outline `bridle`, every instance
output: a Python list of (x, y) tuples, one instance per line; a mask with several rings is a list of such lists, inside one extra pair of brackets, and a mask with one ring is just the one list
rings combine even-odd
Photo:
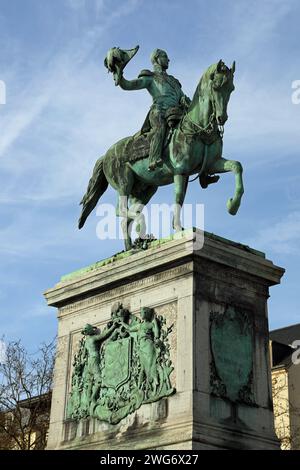
[[(205, 136), (210, 137), (216, 129), (216, 123), (218, 129), (219, 135), (222, 140), (224, 133), (224, 126), (219, 124), (216, 118), (216, 108), (214, 98), (211, 92), (212, 99), (211, 100), (213, 111), (210, 117), (208, 124), (204, 127), (200, 126), (198, 123), (194, 122), (188, 112), (184, 115), (180, 125), (180, 130), (186, 135), (193, 136), (198, 134), (201, 138), (201, 134), (205, 139)], [(184, 120), (186, 120), (195, 128), (189, 132), (183, 130), (181, 126)], [(210, 84), (212, 90), (212, 83), (211, 85)]]

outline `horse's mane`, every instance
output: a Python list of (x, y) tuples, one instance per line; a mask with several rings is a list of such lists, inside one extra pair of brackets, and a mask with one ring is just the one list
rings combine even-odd
[(217, 64), (211, 64), (203, 74), (200, 79), (194, 94), (191, 104), (189, 108), (189, 111), (193, 109), (199, 102), (199, 98), (201, 95), (201, 91), (204, 84), (205, 83), (207, 83), (208, 79), (210, 79), (211, 74), (214, 73), (217, 67)]
[(211, 64), (203, 74), (201, 77), (196, 89), (190, 105), (189, 110), (190, 112), (194, 107), (194, 106), (198, 105), (199, 101), (199, 96), (201, 96), (201, 91), (204, 83), (206, 83), (210, 78), (211, 74), (215, 72), (216, 69), (218, 64)]

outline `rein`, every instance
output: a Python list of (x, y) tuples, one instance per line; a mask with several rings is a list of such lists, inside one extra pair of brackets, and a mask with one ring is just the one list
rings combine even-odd
[(194, 179), (190, 180), (188, 180), (188, 182), (192, 182), (199, 178), (202, 174), (205, 167), (206, 167), (208, 152), (208, 146), (206, 145), (205, 144), (204, 155), (203, 161), (201, 169), (198, 174)]
[(210, 120), (207, 126), (205, 127), (200, 126), (200, 125), (192, 120), (188, 113), (185, 113), (187, 114), (183, 117), (188, 121), (195, 127), (198, 129), (195, 131), (193, 131), (189, 133), (185, 132), (181, 129), (186, 135), (199, 135), (202, 133), (209, 135), (211, 135), (214, 130), (214, 124), (215, 116), (213, 112), (210, 118)]
[[(216, 129), (215, 122), (217, 123), (218, 134), (214, 140), (208, 144), (204, 142), (205, 145), (203, 162), (201, 169), (196, 176), (196, 177), (191, 180), (188, 180), (188, 182), (192, 182), (199, 178), (203, 172), (206, 166), (207, 159), (208, 153), (208, 145), (210, 145), (219, 137), (223, 140), (224, 130), (224, 126), (218, 125), (215, 115), (215, 104), (213, 100), (212, 101), (213, 111), (210, 117), (209, 122), (206, 127), (202, 127), (197, 123), (192, 120), (188, 112), (185, 115), (180, 125), (180, 129), (185, 135), (194, 136), (199, 135), (200, 137), (204, 135), (204, 136), (211, 137), (213, 133)], [(182, 129), (182, 125), (186, 119), (196, 130), (192, 130), (191, 132), (187, 132)]]
[(216, 135), (216, 138), (209, 144), (205, 143), (203, 163), (202, 164), (201, 169), (198, 173), (193, 179), (187, 181), (191, 183), (197, 179), (201, 176), (206, 166), (208, 153), (208, 145), (210, 145), (220, 136), (223, 140), (224, 131), (224, 127), (217, 123), (216, 114), (215, 105), (214, 101), (212, 100), (213, 111), (210, 117), (208, 124), (204, 127), (200, 126), (197, 122), (194, 122), (188, 112), (185, 116), (184, 119), (188, 121), (196, 130), (191, 132), (185, 132), (180, 125), (180, 129), (185, 135), (192, 136), (196, 135), (203, 136), (211, 137), (214, 131), (216, 130), (215, 123), (217, 124), (218, 131), (219, 135)]

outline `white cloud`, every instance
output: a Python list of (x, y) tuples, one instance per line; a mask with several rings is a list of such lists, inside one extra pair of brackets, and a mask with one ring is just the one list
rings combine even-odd
[(226, 13), (227, 30), (228, 34), (219, 49), (224, 56), (237, 61), (235, 79), (235, 90), (229, 103), (229, 120), (225, 127), (225, 152), (228, 148), (235, 151), (249, 153), (249, 148), (255, 149), (256, 154), (248, 158), (246, 163), (248, 168), (261, 166), (286, 157), (286, 153), (298, 147), (300, 143), (299, 136), (299, 108), (291, 103), (291, 80), (290, 75), (293, 62), (281, 67), (276, 61), (276, 45), (278, 41), (278, 32), (290, 13), (296, 11), (297, 1), (282, 2), (281, 0), (256, 0), (249, 2), (232, 2)]
[[(137, 130), (143, 121), (141, 106), (133, 106), (132, 97), (121, 95), (114, 86), (112, 76), (108, 77), (101, 63), (95, 65), (91, 60), (87, 60), (96, 43), (107, 28), (113, 25), (116, 19), (131, 12), (137, 3), (131, 0), (122, 4), (85, 33), (85, 37), (69, 43), (58, 55), (54, 56), (45, 70), (39, 71), (25, 89), (11, 99), (13, 103), (6, 107), (0, 118), (2, 137), (0, 144), (1, 167), (8, 175), (6, 188), (2, 190), (1, 201), (14, 203), (18, 201), (59, 199), (73, 196), (78, 197), (84, 191), (96, 160), (115, 141)], [(96, 2), (99, 9), (101, 2)], [(139, 102), (141, 95), (134, 102)], [(131, 104), (129, 114), (129, 100)]]
[(52, 316), (53, 318), (53, 310), (43, 302), (43, 304), (41, 300), (39, 303), (33, 304), (29, 310), (25, 312), (21, 315), (21, 319), (25, 320), (29, 319), (33, 319), (37, 317), (45, 317)]
[(300, 236), (300, 211), (296, 211), (289, 214), (285, 217), (277, 222), (270, 224), (264, 228), (259, 230), (257, 234), (252, 238), (246, 241), (247, 244), (256, 248), (269, 251), (271, 250), (276, 253), (283, 254), (300, 254), (300, 248), (299, 244)]
[(81, 9), (85, 7), (86, 5), (86, 0), (67, 0), (67, 2), (70, 7), (71, 8), (75, 10)]
[(95, 18), (93, 19), (102, 19), (104, 14), (106, 18), (109, 22), (117, 18), (126, 15), (132, 11), (141, 0), (129, 0), (120, 2), (119, 0), (111, 1), (113, 0), (66, 0), (68, 5), (74, 12), (77, 15), (89, 14)]
[(71, 7), (69, 8), (76, 10), (83, 9), (87, 8), (88, 4), (92, 5), (98, 11), (100, 11), (104, 6), (106, 2), (104, 1), (106, 0), (67, 0), (67, 4)]
[(248, 168), (268, 164), (273, 164), (277, 160), (286, 159), (286, 154), (294, 150), (300, 145), (299, 132), (299, 108), (291, 103), (290, 85), (288, 75), (286, 75), (286, 89), (284, 89), (284, 73), (281, 82), (267, 83), (262, 80), (261, 83), (246, 77), (236, 77), (236, 89), (229, 104), (229, 116), (228, 127), (226, 127), (224, 140), (225, 144), (230, 143), (231, 147), (240, 151), (244, 149), (249, 154), (249, 147), (256, 151), (247, 162)]
[(12, 107), (12, 111), (7, 114), (1, 121), (1, 125), (2, 137), (0, 141), (0, 159), (9, 149), (9, 148), (18, 138), (34, 121), (40, 114), (45, 106), (47, 105), (49, 98), (46, 93), (43, 95), (31, 96), (28, 98), (24, 98), (22, 102), (18, 102), (17, 106)]
[(279, 24), (297, 5), (297, 0), (289, 0), (289, 2), (284, 2), (281, 0), (253, 0), (250, 2), (234, 2), (232, 9), (228, 10), (229, 15), (228, 20), (232, 22), (232, 26), (234, 29), (234, 41), (228, 43), (228, 52), (234, 50), (238, 52), (241, 56), (247, 57), (251, 52), (260, 50), (262, 43), (275, 34)]
[[(10, 195), (13, 201), (30, 199), (39, 200), (57, 199), (80, 194), (86, 186), (96, 160), (102, 154), (116, 141), (138, 130), (147, 111), (147, 97), (142, 95), (122, 94), (115, 88), (111, 78), (105, 75), (103, 70), (88, 65), (84, 71), (78, 70), (74, 75), (71, 70), (55, 87), (45, 89), (43, 97), (35, 96), (33, 91), (31, 99), (34, 103), (25, 115), (19, 112), (17, 119), (20, 125), (13, 125), (13, 115), (8, 118), (6, 127), (10, 129), (0, 146), (2, 153), (2, 168), (11, 173), (15, 186), (7, 187), (8, 194), (2, 193), (1, 200), (8, 200)], [(25, 125), (28, 129), (25, 140), (30, 132), (33, 138), (27, 142), (28, 147), (22, 145), (22, 134), (25, 130)], [(22, 178), (29, 178), (27, 185), (22, 184)], [(35, 179), (35, 185), (30, 184), (30, 177)]]

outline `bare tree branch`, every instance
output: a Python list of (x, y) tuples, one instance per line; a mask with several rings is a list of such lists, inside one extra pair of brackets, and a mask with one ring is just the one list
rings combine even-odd
[(49, 421), (51, 395), (55, 349), (55, 339), (50, 343), (41, 345), (35, 354), (29, 354), (19, 340), (9, 342), (6, 348), (6, 360), (0, 366), (0, 449), (18, 449), (25, 450), (45, 448)]

